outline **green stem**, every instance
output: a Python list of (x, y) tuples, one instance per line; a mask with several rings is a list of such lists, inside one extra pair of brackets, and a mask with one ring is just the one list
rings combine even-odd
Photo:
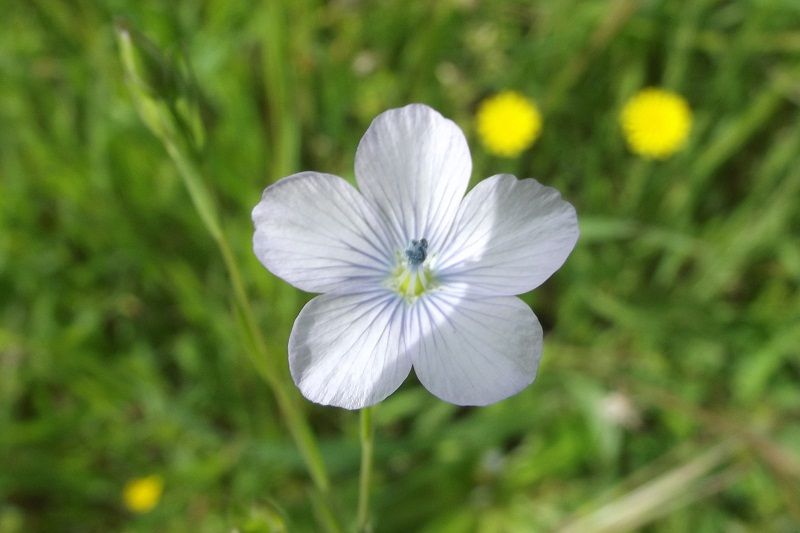
[(652, 164), (647, 160), (639, 158), (631, 165), (622, 193), (622, 200), (624, 207), (635, 213), (641, 207), (641, 203), (647, 188)]
[(327, 494), (330, 487), (329, 480), (323, 460), (307, 422), (274, 369), (268, 365), (269, 355), (265, 340), (258, 325), (248, 296), (244, 287), (240, 270), (229, 243), (217, 219), (213, 214), (212, 205), (200, 188), (199, 176), (196, 169), (172, 143), (166, 142), (167, 150), (178, 168), (190, 194), (191, 199), (212, 237), (217, 245), (228, 273), (235, 299), (254, 349), (246, 352), (259, 374), (272, 388), (279, 409), (308, 467), (314, 483), (323, 494)]
[(361, 457), (359, 487), (359, 493), (357, 513), (357, 531), (360, 533), (365, 533), (372, 530), (369, 523), (369, 500), (373, 461), (374, 427), (372, 417), (372, 407), (366, 407), (360, 411), (360, 427)]
[[(265, 380), (272, 390), (279, 410), (320, 494), (319, 506), (324, 507), (323, 514), (329, 517), (333, 516), (332, 507), (330, 503), (330, 483), (325, 465), (313, 434), (302, 412), (279, 376), (276, 369), (269, 365), (269, 354), (265, 339), (257, 323), (253, 309), (245, 288), (239, 266), (214, 211), (213, 205), (203, 189), (199, 174), (195, 167), (174, 144), (165, 139), (165, 145), (179, 172), (188, 190), (193, 203), (218, 248), (229, 276), (236, 304), (243, 321), (252, 348), (245, 351), (259, 375)], [(330, 519), (326, 528), (334, 532), (340, 530)]]
[(247, 352), (259, 373), (272, 388), (279, 409), (308, 467), (314, 483), (322, 493), (327, 494), (330, 486), (326, 469), (313, 435), (304, 416), (282, 381), (274, 370), (269, 367), (269, 356), (265, 341), (255, 319), (251, 304), (244, 291), (239, 270), (227, 242), (223, 239), (218, 244), (231, 279), (238, 305), (244, 321), (245, 328), (252, 339), (255, 350)]
[[(291, 390), (286, 385), (287, 381), (277, 366), (270, 363), (269, 351), (257, 321), (245, 287), (237, 259), (223, 230), (213, 196), (204, 183), (195, 162), (184, 147), (192, 145), (191, 138), (185, 143), (181, 142), (181, 129), (176, 126), (175, 110), (170, 102), (156, 96), (156, 88), (147, 83), (147, 79), (139, 70), (131, 33), (124, 25), (120, 25), (117, 32), (121, 57), (126, 73), (127, 81), (141, 118), (162, 143), (174, 163), (201, 220), (217, 246), (226, 268), (233, 292), (237, 314), (244, 328), (246, 353), (258, 373), (271, 388), (279, 410), (306, 465), (319, 495), (317, 507), (322, 515), (333, 517), (330, 502), (330, 482), (319, 448), (310, 427)], [(340, 531), (339, 526), (325, 525), (329, 531)]]

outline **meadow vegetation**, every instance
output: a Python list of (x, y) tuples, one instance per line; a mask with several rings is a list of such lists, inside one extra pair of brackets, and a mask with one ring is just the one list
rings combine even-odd
[[(267, 272), (252, 254), (250, 212), (266, 185), (299, 170), (319, 170), (351, 178), (356, 143), (376, 113), (411, 102), (427, 102), (466, 130), (474, 158), (473, 182), (503, 171), (555, 186), (578, 210), (582, 238), (562, 270), (526, 297), (545, 328), (544, 360), (535, 384), (511, 399), (486, 408), (460, 408), (437, 400), (411, 378), (375, 411), (375, 460), (371, 516), (376, 532), (677, 531), (798, 531), (800, 519), (800, 6), (796, 0), (620, 0), (377, 2), (355, 0), (225, 1), (33, 0), (6, 5), (0, 29), (0, 532), (103, 531), (315, 531), (353, 524), (358, 492), (359, 426), (357, 413), (308, 404), (288, 381), (286, 345), (294, 318), (309, 298)], [(643, 160), (627, 150), (618, 117), (627, 98), (648, 85), (683, 94), (695, 116), (686, 149), (662, 161)], [(208, 192), (229, 252), (227, 259), (193, 203), (174, 155), (140, 118), (120, 54), (120, 31), (130, 32), (137, 53), (151, 58), (148, 83), (180, 116), (181, 152), (201, 189)], [(536, 101), (544, 121), (536, 144), (517, 158), (498, 158), (485, 151), (475, 135), (475, 109), (484, 98), (510, 88)], [(326, 470), (315, 482), (279, 405), (288, 401), (312, 429)], [(159, 503), (147, 513), (134, 513), (122, 501), (127, 481), (153, 474), (164, 480)], [(233, 260), (263, 343), (259, 353), (237, 287), (230, 286)], [(281, 401), (265, 371), (286, 383)]]

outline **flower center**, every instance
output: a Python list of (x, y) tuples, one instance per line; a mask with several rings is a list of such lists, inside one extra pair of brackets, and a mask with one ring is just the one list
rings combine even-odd
[(431, 257), (428, 252), (428, 241), (424, 238), (412, 240), (403, 252), (397, 252), (397, 264), (387, 280), (388, 286), (409, 302), (413, 302), (427, 291), (433, 288), (436, 283), (430, 267), (430, 261)]

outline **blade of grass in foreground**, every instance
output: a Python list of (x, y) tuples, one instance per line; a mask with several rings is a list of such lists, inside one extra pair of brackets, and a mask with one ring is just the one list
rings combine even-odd
[[(169, 90), (181, 85), (174, 80), (175, 71), (165, 71), (165, 62), (160, 63), (154, 72), (141, 72), (131, 31), (123, 25), (118, 25), (116, 31), (127, 82), (141, 118), (162, 143), (177, 169), (198, 214), (218, 248), (228, 273), (238, 313), (246, 332), (245, 351), (257, 372), (271, 388), (282, 416), (307, 466), (315, 486), (322, 496), (315, 503), (325, 508), (319, 513), (331, 518), (329, 497), (330, 489), (329, 477), (315, 438), (306, 419), (276, 367), (271, 365), (267, 346), (257, 322), (245, 288), (238, 263), (221, 225), (212, 194), (205, 185), (190, 153), (192, 144), (181, 121), (192, 124), (191, 105), (188, 118), (186, 114), (188, 102), (179, 96), (170, 100)], [(149, 82), (152, 78), (167, 84), (167, 98), (158, 93), (159, 87)], [(322, 523), (330, 530), (337, 531), (339, 527), (329, 519)], [(144, 57), (155, 61), (159, 58)]]
[(592, 533), (630, 531), (642, 527), (654, 519), (682, 506), (687, 505), (713, 492), (721, 490), (735, 478), (735, 471), (726, 470), (719, 474), (712, 473), (733, 456), (737, 448), (729, 441), (716, 446), (686, 463), (679, 466), (611, 501), (588, 514), (569, 523), (558, 531), (562, 533)]

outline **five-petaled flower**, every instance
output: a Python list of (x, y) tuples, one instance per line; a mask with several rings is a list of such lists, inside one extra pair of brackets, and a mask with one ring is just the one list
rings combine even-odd
[(382, 113), (374, 120), (359, 144), (354, 162), (358, 191), (339, 176), (303, 171), (269, 186), (253, 212), (255, 253), (267, 269), (301, 290), (323, 294), (312, 299), (297, 316), (289, 341), (289, 361), (292, 378), (306, 398), (318, 403), (354, 409), (376, 404), (396, 390), (414, 367), (419, 382), (439, 398), (460, 405), (487, 405), (517, 393), (535, 379), (542, 348), (543, 331), (531, 308), (515, 296), (538, 287), (563, 264), (578, 239), (576, 211), (555, 189), (507, 174), (496, 175), (477, 184), (465, 197), (473, 163), (464, 135), (457, 125), (426, 105), (414, 104)]

